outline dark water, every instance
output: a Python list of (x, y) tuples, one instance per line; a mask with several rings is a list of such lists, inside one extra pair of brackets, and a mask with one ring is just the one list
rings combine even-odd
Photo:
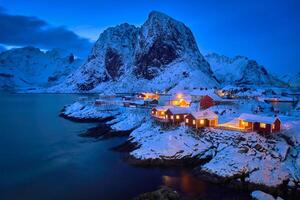
[(96, 141), (92, 139), (79, 137), (78, 134), (97, 124), (79, 123), (71, 122), (57, 116), (63, 105), (68, 104), (79, 97), (75, 95), (48, 95), (0, 94), (0, 200), (28, 199), (32, 200), (63, 199), (101, 199), (105, 200), (114, 199), (129, 199), (141, 193), (157, 189), (161, 185), (167, 185), (182, 192), (186, 196), (193, 197), (197, 196), (207, 199), (248, 199), (248, 193), (238, 191), (196, 180), (187, 170), (133, 167), (122, 161), (123, 154), (108, 150), (112, 147), (124, 142), (127, 138), (116, 138), (103, 141)]

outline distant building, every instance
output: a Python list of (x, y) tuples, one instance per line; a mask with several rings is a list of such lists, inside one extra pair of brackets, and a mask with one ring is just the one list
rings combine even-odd
[(158, 95), (160, 94), (148, 92), (144, 92), (139, 94), (138, 93), (138, 98), (141, 98), (145, 100), (152, 99), (154, 99), (158, 100), (160, 96)]
[(189, 107), (192, 101), (192, 97), (191, 96), (187, 94), (177, 93), (177, 94), (172, 96), (170, 99), (170, 105), (174, 106), (185, 107)]

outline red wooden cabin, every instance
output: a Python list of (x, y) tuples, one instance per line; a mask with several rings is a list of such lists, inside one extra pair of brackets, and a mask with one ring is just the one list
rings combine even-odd
[(190, 127), (197, 128), (210, 127), (214, 127), (218, 125), (218, 116), (212, 111), (208, 110), (204, 110), (204, 111), (193, 112), (186, 116), (185, 121), (185, 125)]
[(279, 132), (281, 129), (281, 122), (279, 118), (277, 117), (269, 117), (256, 115), (250, 114), (243, 114), (238, 118), (239, 122), (239, 127), (247, 130), (254, 131), (261, 133), (272, 133)]

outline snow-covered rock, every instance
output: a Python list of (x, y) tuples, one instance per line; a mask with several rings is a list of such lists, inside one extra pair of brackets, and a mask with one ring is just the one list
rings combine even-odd
[(205, 56), (205, 58), (209, 63), (218, 80), (224, 85), (232, 84), (233, 85), (270, 85), (283, 86), (286, 84), (274, 76), (267, 71), (265, 67), (259, 64), (255, 61), (243, 56), (237, 56), (232, 58), (214, 53), (212, 53)]
[(53, 50), (44, 52), (37, 48), (31, 47), (23, 47), (25, 48), (20, 48), (8, 50), (0, 53), (0, 88), (5, 89), (16, 89), (42, 87), (47, 87), (55, 85), (61, 82), (65, 78), (72, 72), (79, 67), (82, 61), (79, 59), (75, 59), (73, 54), (72, 54), (60, 49), (53, 49)]
[(296, 88), (300, 88), (300, 72), (296, 73), (295, 73), (281, 76), (280, 79), (284, 81), (288, 84), (289, 84), (289, 86)]
[(70, 75), (65, 83), (57, 87), (53, 87), (51, 91), (70, 91), (93, 92), (97, 91), (102, 92), (114, 91), (119, 92), (126, 92), (147, 90), (158, 91), (170, 90), (172, 88), (182, 89), (186, 87), (212, 87), (218, 85), (208, 63), (199, 51), (194, 37), (190, 29), (180, 22), (162, 13), (153, 11), (149, 15), (148, 19), (140, 28), (126, 23), (105, 30), (100, 36), (93, 48), (87, 60), (77, 71)]
[(254, 190), (251, 194), (252, 198), (256, 200), (284, 200), (280, 197), (274, 198), (273, 196), (267, 193), (257, 190), (255, 192)]
[(300, 174), (300, 157), (299, 138), (300, 122), (299, 120), (287, 122), (283, 119), (283, 133), (266, 137), (253, 132), (247, 133), (210, 128), (203, 129), (196, 133), (184, 126), (167, 128), (162, 127), (150, 118), (150, 110), (138, 108), (126, 108), (119, 105), (109, 105), (95, 106), (93, 102), (85, 101), (87, 102), (76, 102), (64, 108), (63, 114), (69, 118), (82, 119), (106, 119), (111, 120), (105, 122), (115, 131), (132, 131), (128, 140), (136, 146), (129, 156), (137, 163), (153, 164), (156, 163), (181, 163), (191, 161), (193, 164), (200, 163), (197, 167), (198, 172), (208, 174), (219, 177), (223, 179), (236, 180), (240, 179), (247, 183), (275, 188), (279, 187), (288, 183), (287, 187), (295, 188), (299, 186)]

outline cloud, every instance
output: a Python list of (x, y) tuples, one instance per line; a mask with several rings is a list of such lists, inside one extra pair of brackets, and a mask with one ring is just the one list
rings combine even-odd
[(62, 26), (63, 27), (54, 27), (48, 24), (47, 22), (35, 17), (24, 16), (18, 15), (12, 15), (5, 13), (4, 9), (0, 7), (0, 25), (1, 29), (0, 34), (0, 43), (7, 45), (25, 46), (30, 45), (38, 47), (47, 49), (58, 48), (66, 49), (80, 56), (86, 56), (90, 50), (92, 44), (88, 39), (80, 37), (78, 35)]

